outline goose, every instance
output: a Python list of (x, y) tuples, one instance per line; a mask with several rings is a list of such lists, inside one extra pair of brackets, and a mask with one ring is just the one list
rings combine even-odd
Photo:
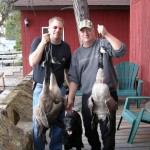
[(54, 99), (53, 100), (55, 104), (57, 104), (63, 101), (63, 99), (61, 91), (59, 87), (58, 86), (54, 72), (53, 71), (51, 72), (50, 81), (49, 90), (52, 95), (53, 93)]
[(36, 108), (34, 109), (33, 114), (36, 120), (37, 126), (37, 131), (38, 129), (37, 135), (38, 137), (41, 136), (43, 140), (44, 143), (47, 144), (46, 137), (46, 133), (47, 129), (49, 129), (53, 123), (55, 123), (59, 116), (61, 111), (64, 109), (65, 109), (64, 100), (65, 100), (61, 93), (61, 91), (59, 87), (58, 86), (55, 75), (52, 68), (51, 63), (53, 61), (46, 61), (45, 64), (45, 75), (43, 83), (43, 88), (39, 97), (39, 102)]
[(109, 90), (109, 88), (106, 82), (107, 82), (106, 79), (104, 72), (105, 71), (101, 68), (99, 68), (96, 76), (96, 80), (94, 84), (92, 89), (92, 93), (88, 100), (88, 106), (91, 112), (92, 113), (96, 114), (98, 118), (98, 120), (102, 120), (101, 119), (104, 121), (109, 114), (108, 108), (107, 107), (105, 103), (105, 100), (109, 99), (111, 96)]
[[(96, 76), (96, 80), (92, 88), (92, 93), (88, 100), (88, 106), (90, 110), (93, 117), (96, 115), (96, 119), (104, 121), (111, 116), (111, 111), (117, 109), (117, 104), (111, 95), (110, 92), (107, 82), (106, 76), (103, 67), (103, 53), (101, 51), (102, 47), (100, 50), (99, 57), (98, 70)], [(111, 106), (110, 104), (111, 102)]]

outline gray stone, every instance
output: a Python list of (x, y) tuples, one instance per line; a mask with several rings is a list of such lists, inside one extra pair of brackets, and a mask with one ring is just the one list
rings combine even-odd
[[(17, 86), (0, 102), (1, 106), (5, 106), (4, 109), (6, 110), (9, 121), (10, 120), (16, 125), (21, 118), (21, 120), (25, 119), (30, 120), (32, 119), (32, 98), (33, 94), (32, 89), (32, 82), (30, 81), (24, 81), (24, 80)], [(1, 108), (3, 108), (4, 107), (0, 107)]]
[[(7, 104), (6, 110), (8, 114), (8, 118), (15, 124), (17, 123), (16, 120), (20, 121), (16, 118), (20, 117), (20, 119), (32, 119), (32, 95), (31, 95), (26, 92), (22, 90), (13, 90), (5, 99), (5, 101)], [(19, 116), (17, 114), (18, 112)]]
[(26, 92), (31, 95), (33, 95), (32, 86), (32, 82), (30, 80), (26, 81), (28, 80), (23, 80), (21, 83), (14, 87), (14, 90), (22, 90)]
[(5, 115), (0, 114), (0, 150), (33, 150), (33, 144), (32, 135), (27, 132), (24, 131), (13, 124), (9, 119), (4, 116)]
[(7, 112), (5, 109), (0, 108), (0, 114), (5, 115), (3, 116), (8, 117)]

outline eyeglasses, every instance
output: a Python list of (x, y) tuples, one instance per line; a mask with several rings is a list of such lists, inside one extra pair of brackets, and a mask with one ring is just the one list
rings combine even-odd
[(58, 28), (60, 30), (64, 29), (62, 27), (54, 26), (53, 25), (53, 29), (57, 30), (56, 29)]

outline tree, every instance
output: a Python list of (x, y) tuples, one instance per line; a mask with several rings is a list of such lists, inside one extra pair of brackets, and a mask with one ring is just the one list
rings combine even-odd
[[(88, 5), (87, 0), (73, 0), (73, 5), (75, 17), (76, 21), (77, 29), (78, 32), (79, 22), (85, 19), (90, 19)], [(80, 43), (81, 45), (81, 42), (79, 38)]]
[(21, 26), (20, 13), (19, 11), (15, 11), (11, 8), (13, 8), (13, 3), (17, 1), (18, 0), (0, 0), (0, 25), (1, 29), (0, 32), (0, 36), (5, 36), (6, 38), (7, 39), (12, 40), (16, 40), (16, 44), (15, 49), (20, 50), (21, 50)]
[[(21, 29), (20, 29), (19, 24), (20, 24), (20, 21), (19, 20), (16, 23), (19, 23), (19, 24), (17, 24), (16, 26), (14, 26), (14, 24), (13, 21), (11, 21), (11, 19), (13, 15), (12, 15), (13, 13), (12, 12), (13, 3), (14, 3), (19, 0), (0, 0), (0, 18), (1, 20), (0, 20), (0, 27), (5, 27), (5, 23), (7, 27), (8, 32), (6, 31), (6, 36), (7, 36), (7, 38), (10, 38), (11, 39), (14, 38), (19, 41), (16, 43), (21, 44), (21, 35), (19, 34)], [(74, 8), (75, 19), (76, 18), (76, 25), (77, 25), (77, 29), (78, 29), (79, 23), (81, 20), (83, 20), (83, 19), (90, 19), (90, 17), (89, 17), (89, 9), (88, 9), (88, 3), (87, 3), (87, 0), (73, 0), (73, 8)], [(17, 27), (19, 27), (19, 28), (16, 28), (16, 30), (14, 29), (15, 30), (14, 33), (12, 33), (13, 30), (13, 28), (17, 26)], [(1, 34), (4, 34), (0, 31), (0, 36)], [(10, 32), (9, 32), (11, 30), (11, 32), (12, 34), (10, 34)], [(79, 39), (80, 43), (81, 43), (80, 39)], [(18, 29), (20, 29), (19, 32)], [(18, 16), (16, 16), (17, 18)], [(11, 28), (12, 28), (12, 31)], [(17, 35), (15, 36), (15, 35)], [(20, 46), (21, 47), (21, 45)], [(7, 23), (6, 23), (7, 22)], [(17, 32), (18, 31), (18, 32)], [(18, 47), (18, 46), (17, 46)], [(20, 49), (20, 48), (19, 49)]]
[(7, 18), (6, 23), (6, 31), (5, 35), (6, 39), (12, 40), (16, 40), (16, 46), (14, 48), (19, 51), (21, 50), (21, 22), (20, 15), (20, 11), (12, 11), (11, 15)]
[(18, 0), (0, 0), (0, 26), (3, 26), (5, 24), (5, 20), (7, 19), (9, 15), (12, 10), (13, 3), (17, 1)]

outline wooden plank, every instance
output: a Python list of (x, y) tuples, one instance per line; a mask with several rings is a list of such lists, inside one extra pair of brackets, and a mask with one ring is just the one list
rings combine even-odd
[(150, 101), (145, 104), (145, 108), (150, 112)]
[(4, 72), (0, 72), (0, 78), (3, 78), (4, 76)]
[(6, 78), (5, 79), (5, 86), (9, 87), (13, 87), (20, 83), (22, 80), (22, 78), (10, 77)]
[(1, 82), (0, 87), (0, 91), (3, 91), (5, 89), (5, 85), (4, 74), (5, 76), (4, 72), (0, 72), (0, 76)]
[(17, 55), (12, 55), (14, 54), (10, 55), (0, 55), (0, 59), (3, 59), (1, 60), (6, 59), (15, 59)]
[[(60, 6), (67, 5), (71, 5), (72, 7), (72, 1), (70, 0), (62, 0), (64, 1), (60, 0), (51, 1), (49, 0), (37, 0), (33, 2), (35, 3), (29, 3), (29, 1), (27, 0), (20, 0), (18, 1), (14, 4), (14, 5), (18, 7), (21, 6), (26, 6), (26, 7), (31, 5), (32, 4), (34, 6), (51, 6), (62, 5)], [(130, 0), (87, 0), (89, 5), (130, 5)]]
[(5, 74), (5, 76), (10, 76), (15, 74), (13, 73), (20, 73), (23, 68), (22, 66), (3, 66), (5, 67), (0, 67), (0, 72), (4, 72)]
[(11, 64), (13, 66), (17, 63), (18, 63), (20, 59), (6, 59), (4, 60), (0, 60), (0, 62), (2, 65), (2, 67), (7, 64)]

